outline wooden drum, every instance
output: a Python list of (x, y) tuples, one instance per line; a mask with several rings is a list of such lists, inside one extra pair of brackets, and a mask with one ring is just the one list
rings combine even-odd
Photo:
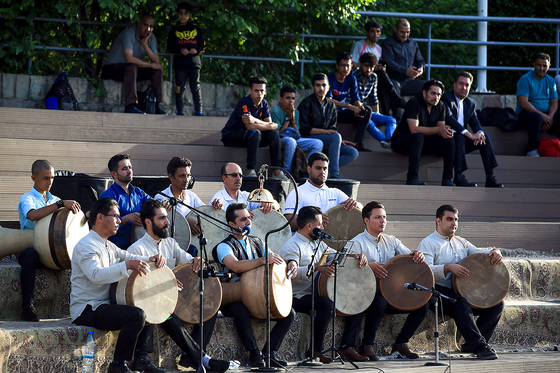
[[(192, 271), (192, 264), (188, 263), (176, 267), (173, 271), (176, 277), (183, 285), (183, 290), (178, 293), (178, 301), (174, 313), (182, 320), (188, 323), (197, 324), (200, 322), (200, 282), (199, 275)], [(221, 304), (222, 298), (222, 288), (219, 279), (215, 277), (203, 278), (204, 284), (204, 292), (203, 321), (205, 322), (214, 316), (217, 312)]]
[(416, 283), (430, 289), (434, 287), (434, 276), (428, 264), (424, 262), (414, 264), (412, 255), (403, 254), (394, 257), (387, 261), (384, 266), (388, 273), (387, 277), (383, 279), (379, 279), (379, 288), (382, 295), (387, 301), (390, 306), (401, 311), (412, 311), (421, 307), (427, 303), (430, 299), (432, 294), (426, 291), (414, 291), (404, 288), (405, 283)]
[[(190, 227), (187, 221), (183, 215), (179, 211), (175, 210), (175, 219), (176, 221), (174, 227), (175, 231), (173, 237), (184, 251), (188, 250), (191, 240), (191, 236)], [(146, 231), (143, 226), (139, 226), (133, 225), (131, 232), (131, 244), (143, 237)], [(169, 228), (171, 229), (171, 227), (173, 220), (172, 215), (173, 217), (172, 211), (168, 211)]]
[[(336, 310), (338, 314), (345, 316), (358, 314), (366, 310), (372, 304), (376, 291), (376, 285), (375, 276), (369, 265), (359, 269), (359, 259), (352, 257), (347, 257), (344, 266), (339, 266), (337, 273)], [(318, 283), (318, 287), (319, 295), (327, 297), (334, 301), (334, 278), (319, 274)]]
[[(263, 265), (246, 272), (241, 277), (240, 281), (229, 283), (222, 283), (223, 295), (222, 304), (224, 305), (238, 301), (242, 301), (244, 305), (248, 308), (252, 316), (259, 319), (267, 319), (266, 304), (266, 287), (265, 266)], [(291, 311), (292, 305), (292, 287), (291, 280), (286, 277), (287, 267), (285, 263), (279, 265), (275, 264), (270, 264), (270, 310), (271, 318), (275, 319), (287, 317)]]
[(460, 278), (453, 276), (453, 285), (455, 292), (466, 298), (469, 304), (474, 308), (489, 308), (495, 306), (503, 300), (509, 291), (510, 281), (510, 275), (506, 265), (502, 262), (495, 266), (490, 263), (491, 259), (487, 253), (478, 253), (467, 256), (459, 264), (465, 267), (469, 270), (469, 276)]
[(329, 209), (326, 213), (329, 219), (329, 223), (325, 225), (324, 231), (330, 235), (336, 240), (341, 242), (332, 242), (325, 239), (325, 243), (330, 247), (337, 250), (344, 248), (346, 241), (350, 240), (360, 233), (364, 231), (365, 227), (362, 217), (360, 209), (347, 210), (341, 205)]
[(175, 276), (171, 270), (166, 266), (159, 268), (152, 261), (149, 265), (150, 271), (147, 275), (139, 276), (137, 272), (133, 272), (130, 276), (122, 279), (117, 283), (115, 298), (117, 304), (137, 306), (142, 309), (146, 315), (146, 322), (152, 324), (159, 324), (167, 320), (174, 311), (177, 304), (178, 296), (178, 290)]

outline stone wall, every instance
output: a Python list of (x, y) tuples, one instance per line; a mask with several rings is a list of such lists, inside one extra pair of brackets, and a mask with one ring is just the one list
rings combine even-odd
[[(57, 76), (42, 76), (1, 73), (0, 78), (0, 106), (30, 108), (44, 108), (44, 98)], [(107, 92), (102, 96), (97, 96), (95, 87), (85, 79), (69, 77), (69, 81), (82, 110), (88, 111), (121, 112), (124, 108), (122, 83), (111, 80), (102, 81)], [(239, 85), (227, 87), (217, 84), (202, 83), (202, 98), (205, 115), (218, 116), (229, 116), (239, 98), (247, 94), (247, 87)], [(471, 97), (476, 101), (479, 108), (487, 106), (515, 107), (515, 95), (479, 94), (472, 94)], [(174, 83), (165, 80), (163, 107), (169, 114), (175, 113), (174, 96)], [(193, 109), (191, 93), (187, 86), (184, 95), (184, 100), (186, 107), (185, 114), (190, 115)], [(310, 94), (312, 90), (299, 90), (297, 94), (296, 107), (300, 100)], [(277, 104), (277, 97), (267, 99), (273, 108)], [(144, 90), (148, 82), (140, 82), (137, 90)]]

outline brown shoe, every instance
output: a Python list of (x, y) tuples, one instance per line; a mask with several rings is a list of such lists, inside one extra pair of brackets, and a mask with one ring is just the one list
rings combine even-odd
[(357, 362), (362, 362), (367, 361), (370, 359), (366, 356), (360, 355), (354, 348), (350, 347), (347, 347), (349, 348), (339, 350), (340, 354), (342, 355), (350, 361)]
[[(323, 354), (318, 356), (319, 361), (324, 364), (329, 364), (333, 362), (333, 359), (329, 356), (327, 354)], [(316, 355), (320, 354), (320, 351), (316, 351), (311, 355), (310, 351), (307, 351), (305, 355), (307, 357), (305, 358), (310, 358), (312, 356), (316, 356)]]
[(402, 355), (409, 359), (418, 359), (419, 355), (415, 353), (411, 352), (406, 343), (402, 343), (404, 344), (393, 344), (392, 347), (391, 354), (395, 352), (398, 352)]
[(361, 355), (366, 356), (368, 357), (370, 361), (379, 361), (379, 359), (376, 354), (372, 346), (363, 346), (360, 352)]

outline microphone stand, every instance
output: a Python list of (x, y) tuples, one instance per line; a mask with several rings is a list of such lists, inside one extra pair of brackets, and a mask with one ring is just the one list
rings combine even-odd
[(435, 321), (434, 337), (435, 351), (435, 362), (428, 362), (423, 365), (428, 366), (449, 366), (448, 363), (439, 361), (439, 330), (438, 323), (439, 325), (438, 316), (438, 310), (439, 304), (438, 300), (442, 298), (442, 297), (454, 303), (456, 302), (456, 299), (445, 295), (438, 291), (434, 288), (428, 288), (418, 284), (412, 283), (413, 288), (407, 287), (410, 290), (425, 291), (432, 292), (433, 296), (430, 301), (434, 301)]

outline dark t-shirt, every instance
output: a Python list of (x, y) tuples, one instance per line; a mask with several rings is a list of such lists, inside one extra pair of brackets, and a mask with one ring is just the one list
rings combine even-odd
[(407, 119), (415, 119), (419, 121), (419, 126), (428, 127), (435, 127), (439, 121), (445, 121), (446, 106), (440, 100), (436, 106), (428, 113), (427, 105), (422, 95), (418, 95), (411, 98), (406, 104), (404, 114), (393, 136), (401, 136), (406, 134), (410, 134), (410, 130)]
[(259, 106), (255, 105), (250, 95), (248, 95), (240, 99), (236, 107), (230, 116), (228, 121), (222, 131), (222, 137), (227, 136), (230, 132), (247, 129), (242, 120), (242, 116), (247, 113), (249, 113), (254, 117), (260, 120), (263, 120), (271, 117), (269, 106), (266, 100), (262, 100)]

